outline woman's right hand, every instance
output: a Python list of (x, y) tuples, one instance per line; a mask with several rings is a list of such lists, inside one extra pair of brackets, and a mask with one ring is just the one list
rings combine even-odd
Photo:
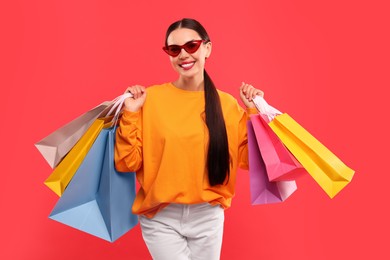
[(142, 86), (138, 85), (133, 85), (135, 86), (128, 87), (125, 92), (130, 92), (133, 96), (134, 97), (127, 98), (125, 99), (124, 104), (124, 109), (128, 111), (135, 112), (136, 112), (141, 109), (146, 99), (146, 88)]

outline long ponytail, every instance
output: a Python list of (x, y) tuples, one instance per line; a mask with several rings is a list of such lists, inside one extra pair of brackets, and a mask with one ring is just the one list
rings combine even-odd
[(209, 141), (207, 157), (207, 165), (209, 181), (210, 185), (212, 186), (225, 183), (224, 182), (228, 176), (227, 183), (230, 175), (230, 160), (228, 142), (227, 133), (219, 96), (216, 87), (207, 73), (204, 69), (204, 83), (205, 105), (206, 122), (209, 132)]
[[(209, 182), (211, 186), (224, 184), (225, 179), (228, 183), (230, 175), (230, 159), (228, 141), (226, 128), (221, 106), (219, 95), (215, 86), (211, 79), (204, 69), (204, 87), (205, 105), (206, 123), (209, 133), (209, 141), (207, 157), (207, 166)], [(197, 21), (193, 19), (185, 18), (184, 19), (177, 21), (170, 25), (166, 33), (165, 44), (167, 46), (167, 38), (173, 30), (180, 28), (187, 28), (196, 31), (205, 42), (209, 42), (210, 39), (204, 27)]]

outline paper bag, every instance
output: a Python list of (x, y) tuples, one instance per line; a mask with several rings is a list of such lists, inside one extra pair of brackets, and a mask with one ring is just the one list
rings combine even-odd
[(284, 114), (276, 116), (270, 123), (269, 125), (296, 158), (305, 168), (313, 178), (332, 199), (337, 194), (349, 183), (350, 183), (355, 171), (348, 167), (335, 155), (315, 138), (292, 118), (288, 114), (284, 113)]
[(102, 129), (104, 125), (104, 120), (96, 119), (87, 131), (76, 144), (45, 181), (44, 183), (53, 191), (59, 196), (61, 196), (78, 168), (82, 162), (87, 153)]
[(247, 122), (248, 142), (249, 168), (250, 182), (251, 201), (253, 205), (260, 204), (266, 204), (279, 202), (283, 202), (297, 190), (297, 187), (295, 181), (277, 181), (271, 182), (268, 180), (267, 171), (259, 149), (251, 120)]
[(54, 220), (108, 241), (113, 242), (131, 229), (137, 224), (138, 220), (137, 216), (132, 214), (131, 210), (135, 195), (135, 173), (120, 173), (115, 170), (114, 163), (114, 148), (115, 128), (103, 129), (86, 156), (66, 190), (55, 206), (49, 217)]
[(49, 135), (38, 142), (35, 145), (39, 151), (48, 163), (51, 168), (55, 168), (58, 164), (72, 148), (92, 124), (108, 106), (111, 102), (103, 102), (103, 103), (87, 112), (70, 122), (56, 130)]
[(123, 103), (125, 99), (132, 96), (130, 93), (125, 93), (111, 101), (101, 114), (105, 116), (96, 120), (89, 128), (67, 155), (63, 159), (44, 183), (58, 195), (61, 196), (70, 181), (94, 142), (103, 127), (110, 127), (116, 123), (121, 111)]
[(260, 150), (261, 155), (265, 165), (268, 178), (270, 181), (285, 180), (294, 180), (304, 174), (307, 174), (306, 170), (301, 165), (287, 149), (262, 116), (259, 114), (257, 115), (251, 115), (250, 117), (253, 127), (256, 138), (257, 144)]

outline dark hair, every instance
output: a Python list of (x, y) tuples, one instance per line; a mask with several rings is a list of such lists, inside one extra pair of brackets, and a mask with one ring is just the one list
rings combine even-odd
[[(225, 123), (223, 116), (219, 95), (213, 82), (205, 70), (204, 71), (204, 83), (205, 105), (206, 124), (209, 132), (209, 141), (207, 157), (207, 167), (210, 186), (223, 184), (228, 176), (227, 182), (229, 181), (230, 171), (230, 162), (228, 141)], [(184, 28), (191, 29), (197, 32), (202, 39), (207, 43), (210, 39), (204, 27), (197, 21), (193, 19), (185, 18), (184, 19), (177, 21), (170, 25), (166, 33), (165, 44), (167, 46), (167, 39), (172, 31), (179, 28)]]

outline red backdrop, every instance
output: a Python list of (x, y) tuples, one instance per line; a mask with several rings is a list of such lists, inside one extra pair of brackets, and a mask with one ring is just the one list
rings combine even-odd
[(387, 193), (390, 179), (387, 164), (389, 100), (384, 90), (389, 87), (389, 9), (385, 1), (315, 1), (307, 0), (285, 1), (139, 1), (57, 0), (35, 1), (12, 0), (0, 2), (1, 54), (0, 82), (3, 107), (1, 134), (2, 145), (0, 195), (1, 207), (1, 242), (0, 259), (150, 259), (138, 226), (112, 244), (48, 219), (48, 215), (59, 198), (42, 183), (52, 171), (34, 146), (35, 142), (102, 101), (111, 99), (122, 93), (128, 85), (136, 84), (151, 85), (173, 80), (176, 76), (161, 48), (167, 26), (172, 22), (183, 17), (197, 18), (207, 29), (213, 42), (213, 53), (207, 64), (207, 69), (218, 87), (238, 97), (238, 88), (242, 80), (248, 82), (265, 91), (268, 103), (290, 114), (356, 172), (354, 179), (341, 193), (331, 200), (308, 175), (298, 180), (299, 190), (284, 203), (259, 206), (250, 206), (248, 172), (239, 172), (236, 196), (230, 209), (226, 211), (226, 220), (222, 259), (389, 259), (387, 236), (390, 232)]

